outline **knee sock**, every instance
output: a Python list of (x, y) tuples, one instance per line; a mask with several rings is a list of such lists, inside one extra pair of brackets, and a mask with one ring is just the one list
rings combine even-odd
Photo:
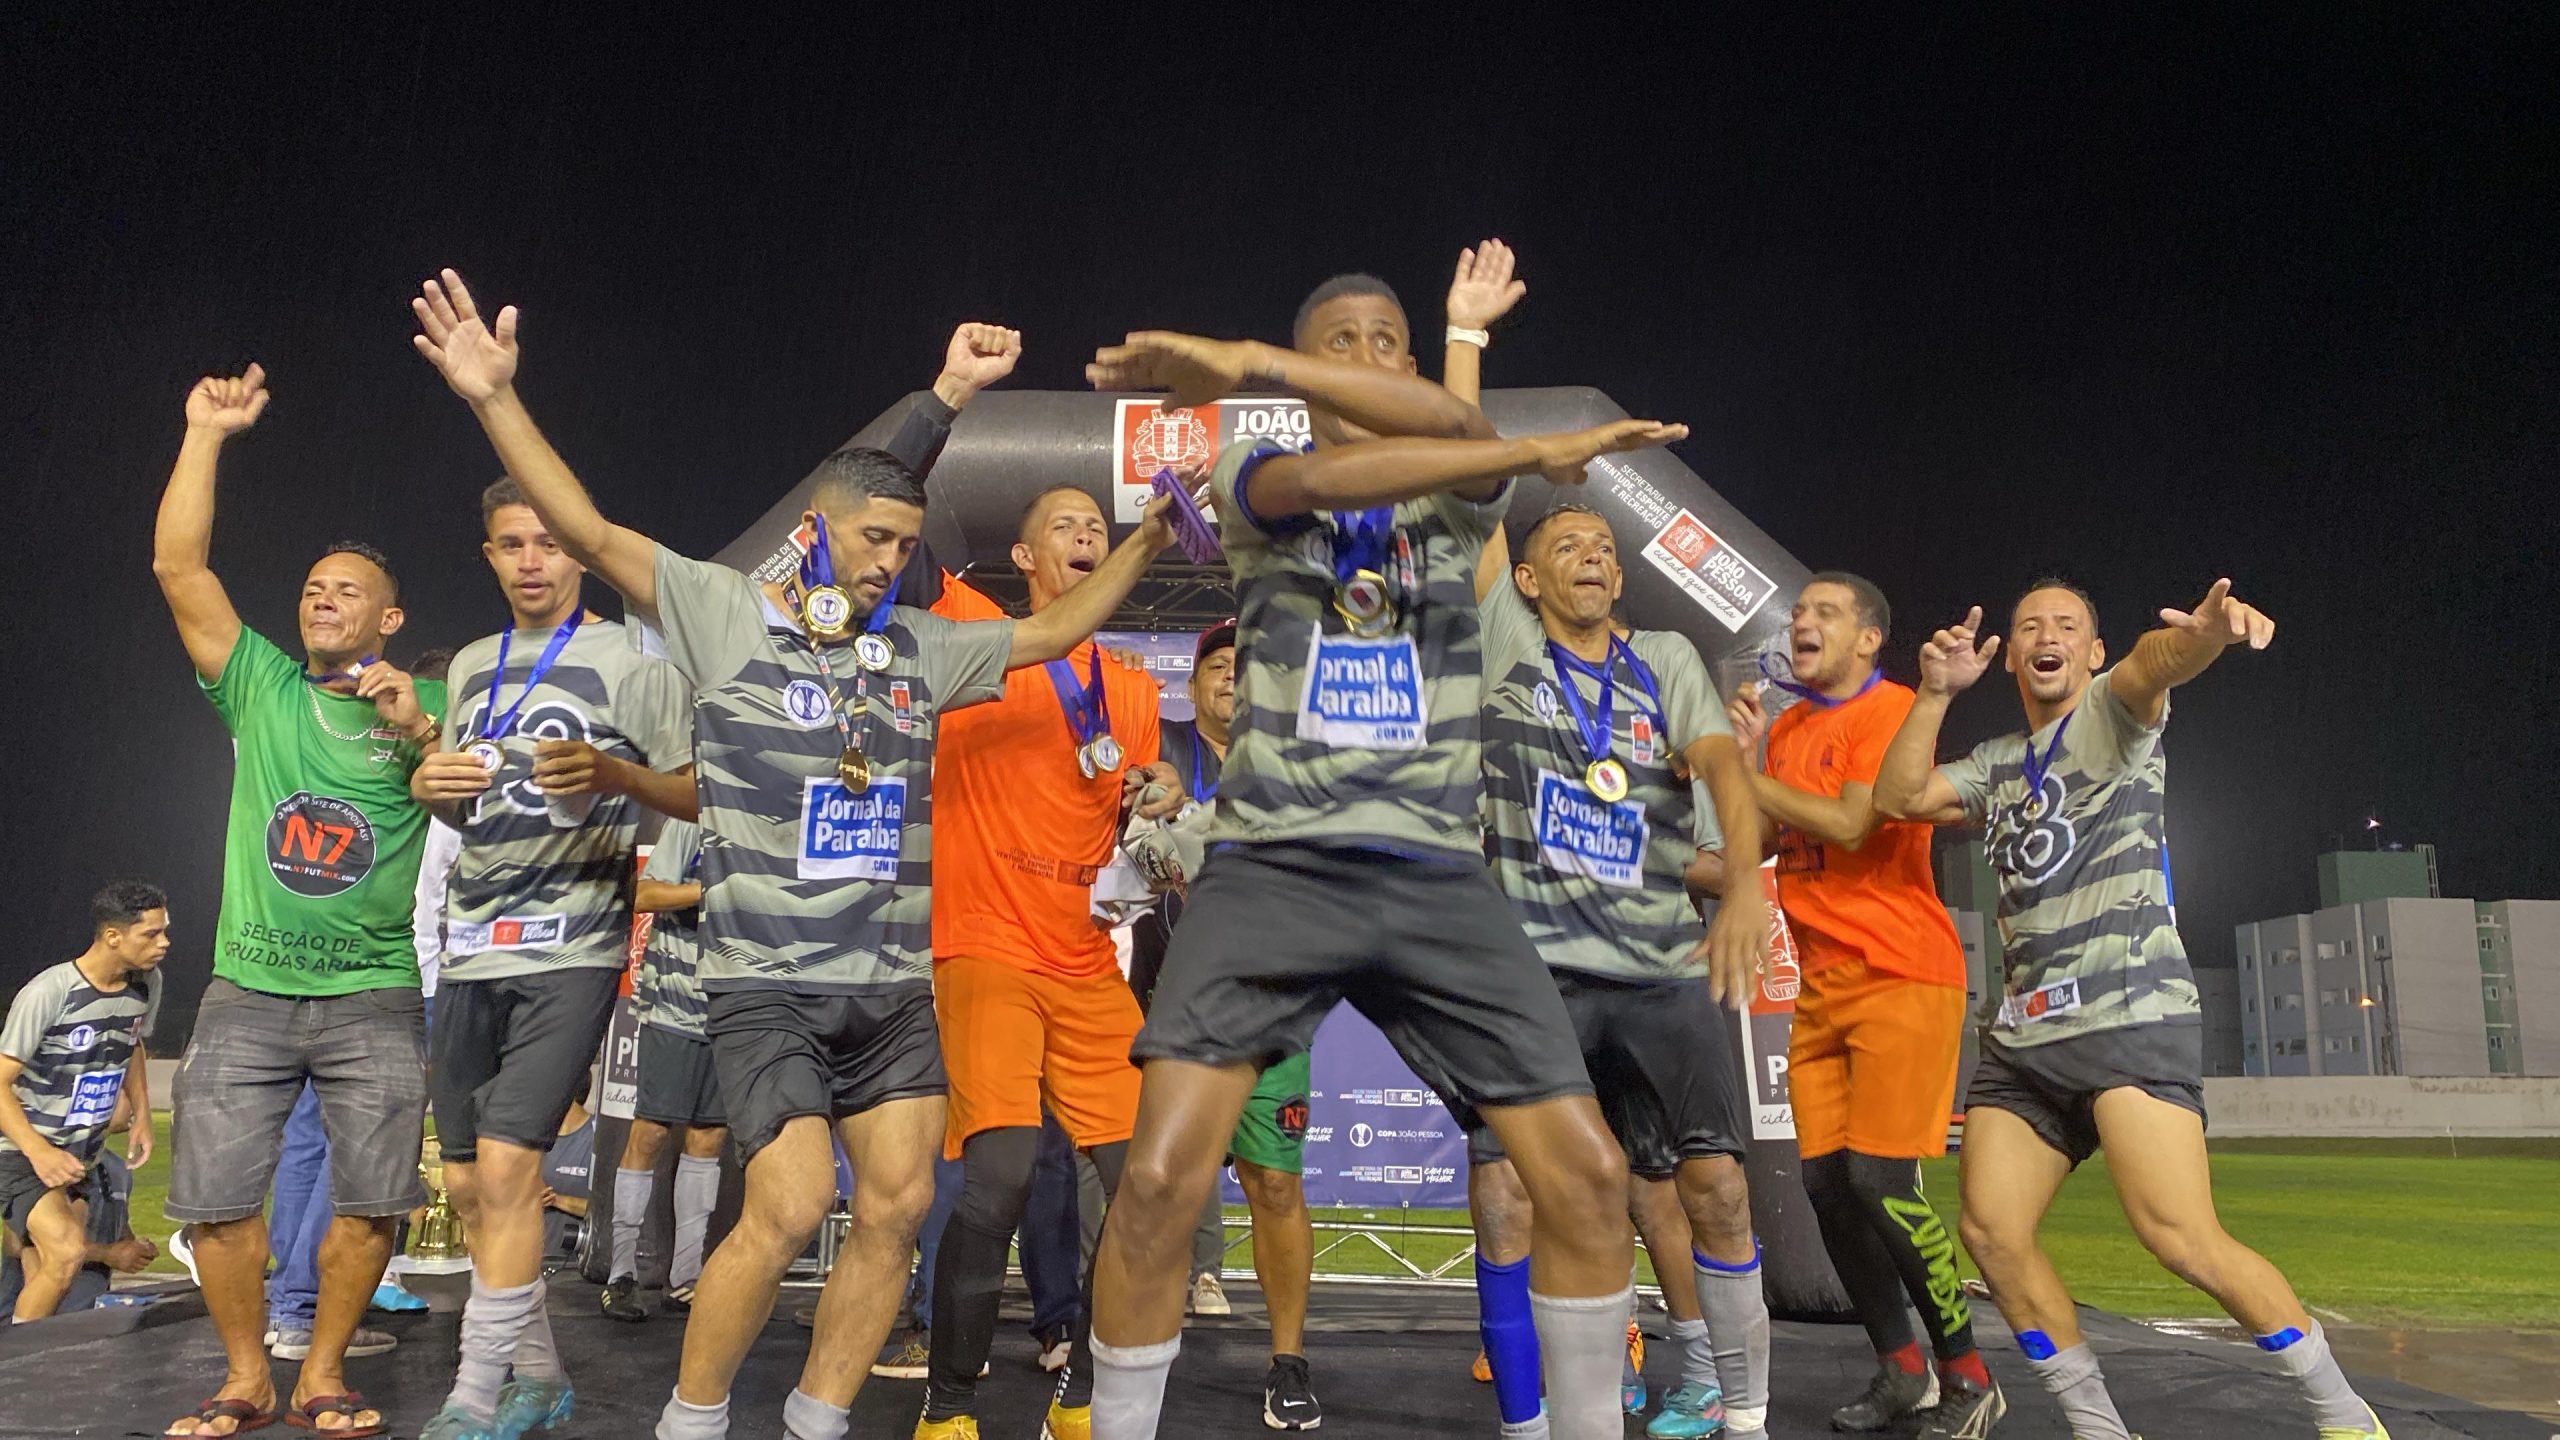
[(1479, 1256), (1475, 1264), (1482, 1339), (1495, 1389), (1499, 1417), (1506, 1426), (1530, 1422), (1539, 1416), (1541, 1370), (1538, 1335), (1532, 1313), (1529, 1286), (1529, 1263), (1526, 1257), (1507, 1265), (1492, 1265)]
[(1681, 1373), (1683, 1383), (1699, 1385), (1711, 1391), (1721, 1391), (1721, 1382), (1713, 1351), (1709, 1328), (1704, 1320), (1674, 1320), (1669, 1325), (1671, 1336), (1680, 1346), (1682, 1358)]
[(691, 1405), (672, 1393), (654, 1432), (654, 1440), (727, 1440), (729, 1403), (725, 1397), (718, 1405), (707, 1407)]
[(504, 1382), (519, 1341), (542, 1297), (541, 1282), (501, 1289), (491, 1287), (475, 1276), (462, 1320), (460, 1354), (453, 1386), (447, 1403), (483, 1420), (493, 1417), (498, 1392)]
[(783, 1413), (785, 1440), (843, 1440), (848, 1433), (850, 1409), (832, 1406), (795, 1388), (786, 1399)]
[(1862, 1206), (1850, 1172), (1849, 1151), (1835, 1151), (1803, 1161), (1803, 1178), (1814, 1209), (1823, 1243), (1860, 1323), (1879, 1356), (1892, 1360), (1915, 1344), (1898, 1267), (1883, 1238)]
[(1693, 1252), (1695, 1282), (1704, 1320), (1709, 1330), (1726, 1409), (1737, 1429), (1746, 1433), (1761, 1426), (1768, 1403), (1770, 1320), (1763, 1284), (1757, 1239), (1752, 1260), (1743, 1265), (1728, 1265)]
[(639, 1244), (653, 1188), (654, 1174), (651, 1170), (618, 1168), (614, 1176), (609, 1279), (636, 1277)]
[(722, 1164), (717, 1157), (679, 1156), (673, 1183), (674, 1234), (668, 1286), (675, 1288), (697, 1281), (701, 1271), (708, 1225), (718, 1194)]
[(1179, 1333), (1173, 1339), (1154, 1345), (1116, 1348), (1098, 1340), (1088, 1340), (1094, 1375), (1091, 1397), (1092, 1434), (1115, 1440), (1155, 1440), (1169, 1371), (1182, 1345)]
[[(1084, 1276), (1079, 1312), (1070, 1326), (1070, 1360), (1061, 1375), (1055, 1399), (1068, 1409), (1092, 1404), (1094, 1367), (1091, 1351), (1091, 1318), (1092, 1312), (1091, 1275)], [(1092, 1163), (1104, 1193), (1106, 1208), (1117, 1190), (1125, 1165), (1128, 1142), (1115, 1142), (1085, 1151)]]
[(929, 1337), (931, 1360), (924, 1419), (936, 1422), (974, 1413), (975, 1383), (992, 1347), (1011, 1237), (1027, 1201), (1038, 1132), (1030, 1127), (1011, 1127), (972, 1134), (963, 1144), (963, 1188), (944, 1230), (935, 1265), (932, 1307), (935, 1322)]
[(1969, 1306), (1957, 1271), (1954, 1238), (1921, 1192), (1918, 1161), (1871, 1156), (1852, 1151), (1843, 1153), (1858, 1211), (1875, 1233), (1900, 1278), (1901, 1286), (1924, 1321), (1942, 1375), (1952, 1375), (1984, 1388), (1990, 1383), (1976, 1350)]
[(555, 1342), (547, 1306), (547, 1287), (536, 1281), (536, 1294), (531, 1311), (514, 1350), (513, 1369), (518, 1378), (534, 1380), (565, 1380), (565, 1371)]
[(1558, 1297), (1531, 1293), (1530, 1304), (1548, 1385), (1549, 1423), (1556, 1440), (1622, 1440), (1625, 1422), (1619, 1401), (1618, 1382), (1624, 1359), (1626, 1317), (1633, 1298), (1631, 1289), (1600, 1297)]
[(2285, 1370), (2301, 1388), (2319, 1426), (2364, 1429), (2373, 1425), (2372, 1412), (2350, 1385), (2328, 1347), (2323, 1327), (2314, 1319), (2307, 1334), (2290, 1328), (2256, 1339), (2260, 1348), (2274, 1355)]
[(2073, 1440), (2130, 1440), (2130, 1433), (2111, 1400), (2097, 1362), (2085, 1342), (2057, 1351), (2042, 1331), (2018, 1331), (2017, 1339), (2039, 1379), (2063, 1409)]

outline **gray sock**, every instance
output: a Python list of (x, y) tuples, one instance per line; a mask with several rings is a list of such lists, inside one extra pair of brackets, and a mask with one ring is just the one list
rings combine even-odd
[(832, 1406), (795, 1388), (787, 1398), (783, 1410), (785, 1440), (843, 1440), (849, 1430), (850, 1408)]
[(1632, 1298), (1632, 1288), (1600, 1297), (1556, 1297), (1531, 1292), (1531, 1307), (1542, 1356), (1551, 1429), (1557, 1440), (1621, 1440), (1625, 1428), (1617, 1387), (1625, 1357), (1625, 1324)]
[(1702, 1385), (1712, 1389), (1721, 1389), (1720, 1378), (1712, 1348), (1709, 1329), (1704, 1320), (1673, 1320), (1669, 1326), (1671, 1337), (1680, 1346), (1682, 1354), (1682, 1382)]
[(2361, 1431), (2378, 1428), (2369, 1406), (2355, 1393), (2327, 1345), (2324, 1328), (2314, 1319), (2307, 1334), (2288, 1332), (2258, 1339), (2261, 1348), (2269, 1351), (2301, 1388), (2313, 1411), (2317, 1426), (2351, 1428)]
[[(1756, 1246), (1754, 1260), (1746, 1267), (1733, 1267), (1696, 1255), (1693, 1275), (1703, 1316), (1711, 1338), (1717, 1371), (1727, 1411), (1741, 1410), (1747, 1420), (1764, 1412), (1769, 1402), (1770, 1319)], [(1753, 1425), (1737, 1427), (1747, 1432)]]
[(491, 1288), (475, 1274), (461, 1324), (460, 1355), (453, 1388), (446, 1403), (481, 1419), (493, 1418), (497, 1394), (504, 1382), (519, 1341), (541, 1299), (543, 1288), (539, 1281), (518, 1287)]
[(514, 1350), (513, 1367), (516, 1377), (534, 1380), (565, 1380), (565, 1373), (553, 1335), (547, 1304), (547, 1287), (538, 1290), (537, 1298)]
[(1175, 1338), (1153, 1345), (1122, 1348), (1109, 1345), (1097, 1337), (1089, 1341), (1094, 1370), (1091, 1422), (1093, 1435), (1111, 1440), (1155, 1440), (1170, 1369), (1182, 1346), (1178, 1332)]
[(640, 1239), (653, 1187), (653, 1171), (617, 1168), (614, 1180), (609, 1279), (635, 1277)]
[(2030, 1358), (2029, 1363), (2047, 1390), (2055, 1396), (2064, 1412), (2074, 1440), (2130, 1440), (2130, 1432), (2114, 1406), (2098, 1364), (2085, 1341), (2043, 1359)]
[(654, 1440), (725, 1440), (728, 1432), (729, 1400), (725, 1397), (714, 1407), (693, 1406), (671, 1393), (654, 1433)]
[(698, 1157), (680, 1156), (673, 1182), (674, 1238), (669, 1277), (670, 1287), (696, 1282), (701, 1272), (707, 1227), (718, 1197), (721, 1163), (717, 1157)]

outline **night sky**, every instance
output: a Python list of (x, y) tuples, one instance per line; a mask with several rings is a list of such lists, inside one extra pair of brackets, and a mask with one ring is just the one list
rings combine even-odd
[[(2234, 922), (2311, 907), (2316, 849), (2378, 812), (2391, 840), (2436, 842), (2449, 894), (2560, 897), (2560, 848), (2551, 845), (2555, 412), (2560, 355), (2553, 11), (2302, 18), (2073, 16), (1665, 30), (1660, 8), (1636, 30), (1497, 31), (1435, 7), (1412, 35), (1132, 8), (1092, 25), (893, 19), (866, 5), (816, 27), (598, 24), (543, 31), (434, 13), (191, 14), (121, 30), (10, 13), (0, 111), (0, 454), (19, 554), (0, 568), (15, 744), (5, 863), (21, 908), (0, 989), (79, 949), (88, 893), (121, 872), (154, 876), (173, 894), (181, 1013), (209, 964), (230, 761), (149, 575), (150, 525), (195, 377), (262, 361), (276, 402), (225, 458), (214, 559), (246, 621), (291, 647), (297, 581), (324, 540), (371, 537), (400, 565), (411, 623), (393, 657), (486, 634), (505, 614), (477, 550), (476, 495), (496, 466), (465, 409), (409, 349), (405, 298), (441, 264), (523, 311), (527, 401), (612, 514), (698, 555), (717, 550), (824, 453), (932, 371), (954, 322), (996, 320), (1026, 332), (1020, 387), (1073, 388), (1093, 347), (1140, 326), (1281, 339), (1299, 296), (1331, 272), (1371, 268), (1396, 283), (1428, 336), (1455, 252), (1488, 233), (1517, 247), (1532, 294), (1487, 359), (1490, 385), (1594, 384), (1635, 414), (1689, 422), (1686, 461), (1806, 563), (1867, 573), (1897, 606), (1889, 671), (1907, 681), (1926, 630), (2056, 569), (2090, 588), (2119, 655), (2160, 605), (2186, 605), (2222, 572), (2282, 627), (2271, 653), (2230, 658), (2176, 701), (2170, 825), (2186, 938), (2200, 961), (2228, 963)], [(2015, 724), (2005, 678), (1958, 704), (1951, 743)]]

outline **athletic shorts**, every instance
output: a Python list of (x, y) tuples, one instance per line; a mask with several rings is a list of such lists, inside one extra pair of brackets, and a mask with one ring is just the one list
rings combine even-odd
[(896, 1100), (943, 1095), (947, 1086), (935, 1020), (932, 985), (919, 982), (896, 982), (857, 992), (803, 992), (774, 988), (714, 991), (707, 997), (706, 1034), (712, 1047), (715, 1074), (741, 1164), (774, 1140), (790, 1119), (817, 1115), (832, 1124)]
[(2076, 1165), (2100, 1148), (2094, 1108), (2098, 1096), (2111, 1089), (2132, 1088), (2205, 1117), (2201, 1084), (2202, 1027), (2198, 1024), (2150, 1023), (2094, 1032), (2033, 1046), (2012, 1047), (1984, 1035), (1966, 1106), (2004, 1110), (2026, 1122), (2043, 1142)]
[(711, 1045), (706, 1038), (646, 1024), (640, 1030), (638, 1042), (638, 1078), (634, 1117), (670, 1127), (724, 1127), (727, 1123), (715, 1072)]
[(1913, 1159), (1944, 1154), (1968, 1000), (1964, 990), (1872, 971), (1863, 960), (1850, 960), (1806, 973), (1792, 1019), (1788, 1060), (1789, 1094), (1799, 1150), (1807, 1158), (1845, 1149), (1880, 1158)]
[(0, 1151), (0, 1221), (22, 1246), (27, 1242), (26, 1224), (33, 1210), (52, 1190), (36, 1173), (30, 1160), (24, 1153), (13, 1150)]
[(1274, 1171), (1302, 1175), (1304, 1145), (1311, 1112), (1311, 1071), (1309, 1054), (1300, 1053), (1262, 1070), (1230, 1141), (1229, 1158)]
[[(1557, 969), (1552, 981), (1568, 1012), (1602, 1112), (1627, 1157), (1630, 1172), (1647, 1180), (1668, 1180), (1683, 1160), (1744, 1155), (1749, 1130), (1734, 1017), (1714, 1002), (1706, 978), (1633, 981)], [(1478, 1123), (1468, 1129), (1470, 1164), (1498, 1163), (1508, 1157), (1491, 1128)]]
[(547, 1153), (572, 1102), (584, 1097), (612, 1011), (622, 972), (609, 968), (584, 967), (476, 980), (444, 979), (439, 987), (437, 1024), (432, 1029), (430, 1085), (439, 1151), (448, 1162), (471, 1163), (481, 1137)]
[(1004, 961), (954, 956), (935, 965), (934, 1000), (949, 1077), (949, 1103), (944, 1158), (958, 1159), (969, 1136), (996, 1128), (1039, 1128), (1044, 1101), (1078, 1149), (1127, 1141), (1133, 1135), (1141, 1077), (1128, 1054), (1144, 1018), (1128, 985), (1115, 969), (1079, 980), (1033, 972)]
[(209, 983), (173, 1085), (170, 1188), (164, 1214), (177, 1223), (219, 1223), (246, 1218), (265, 1209), (286, 1122), (308, 1081), (317, 1094), (327, 1144), (332, 1210), (338, 1215), (374, 1218), (402, 1215), (426, 1203), (419, 1167), (427, 1100), (422, 999), (415, 987), (382, 988), (323, 998), (294, 998), (249, 991), (217, 977)]
[(1437, 1091), (1462, 1126), (1482, 1107), (1523, 1105), (1592, 1091), (1557, 988), (1482, 864), (1425, 861), (1376, 850), (1277, 842), (1227, 845), (1210, 856), (1176, 926), (1146, 1024), (1130, 1052), (1140, 1064), (1159, 1059), (1267, 1067), (1310, 1048), (1315, 1031), (1337, 1003), (1346, 999), (1379, 1028), (1418, 1077)]

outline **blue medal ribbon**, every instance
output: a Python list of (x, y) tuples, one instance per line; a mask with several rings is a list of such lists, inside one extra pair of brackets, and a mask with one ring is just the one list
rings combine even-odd
[(490, 739), (510, 733), (523, 706), (542, 678), (555, 663), (583, 620), (583, 606), (572, 608), (571, 616), (557, 628), (532, 666), (513, 705), (501, 717), (497, 711), (497, 703), (502, 687), (514, 627), (501, 633), (489, 698), (475, 738)]
[(2065, 715), (2057, 725), (2041, 756), (2037, 752), (2031, 735), (2027, 738), (2022, 763), (2022, 773), (2027, 786), (2027, 802), (2032, 804), (2041, 793), (2043, 783), (2049, 774), (2051, 763), (2057, 754), (2075, 710)]
[(1072, 664), (1063, 659), (1046, 662), (1045, 668), (1056, 692), (1079, 751), (1110, 729), (1101, 668), (1101, 649), (1096, 644), (1091, 651), (1090, 687), (1078, 683)]
[(1364, 570), (1384, 576), (1388, 555), (1388, 541), (1393, 521), (1393, 506), (1384, 506), (1358, 511), (1335, 511), (1330, 513), (1336, 534), (1333, 550), (1333, 564), (1337, 584), (1347, 584)]
[[(1591, 764), (1609, 756), (1613, 745), (1613, 717), (1615, 689), (1612, 673), (1622, 658), (1647, 703), (1647, 711), (1665, 748), (1670, 744), (1669, 727), (1661, 705), (1655, 676), (1623, 639), (1611, 633), (1608, 657), (1596, 667), (1550, 639), (1546, 643), (1559, 688), (1563, 693)], [(1595, 680), (1598, 689), (1597, 714), (1584, 702), (1572, 677), (1578, 675)]]
[(1764, 651), (1758, 658), (1758, 667), (1765, 681), (1779, 689), (1811, 702), (1822, 708), (1833, 708), (1852, 702), (1871, 690), (1885, 678), (1880, 668), (1873, 669), (1867, 679), (1851, 696), (1835, 700), (1814, 688), (1778, 674), (1770, 667), (1771, 655)]
[[(316, 686), (326, 686), (333, 683), (345, 682), (352, 683), (354, 677), (344, 672), (319, 673), (305, 670), (302, 675), (306, 683)], [(378, 662), (379, 656), (367, 654), (355, 663), (357, 669)]]

